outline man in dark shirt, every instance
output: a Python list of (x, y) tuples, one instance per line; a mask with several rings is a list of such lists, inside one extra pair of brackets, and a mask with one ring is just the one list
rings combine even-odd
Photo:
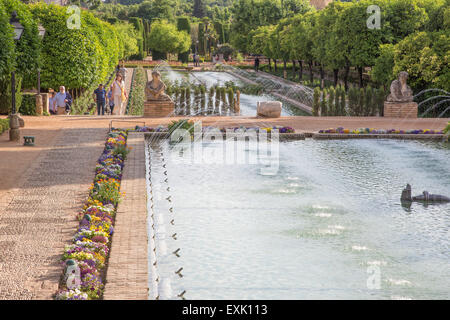
[(258, 56), (257, 55), (254, 61), (254, 63), (255, 71), (258, 72), (259, 70), (260, 61)]
[(94, 92), (94, 100), (96, 101), (97, 105), (97, 109), (98, 115), (103, 115), (106, 113), (105, 112), (106, 92), (103, 87), (103, 84), (99, 84), (99, 86)]

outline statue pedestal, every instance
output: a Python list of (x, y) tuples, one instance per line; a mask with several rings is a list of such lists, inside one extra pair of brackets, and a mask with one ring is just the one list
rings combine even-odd
[(414, 102), (385, 102), (384, 105), (384, 117), (397, 118), (417, 118), (418, 110), (418, 104)]
[(174, 116), (174, 106), (175, 106), (174, 102), (170, 101), (146, 101), (144, 104), (144, 117), (165, 117)]

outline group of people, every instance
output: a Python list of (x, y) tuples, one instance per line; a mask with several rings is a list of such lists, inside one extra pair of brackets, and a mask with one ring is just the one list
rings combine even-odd
[[(97, 106), (97, 115), (114, 114), (114, 109), (119, 110), (115, 113), (121, 114), (122, 110), (122, 105), (128, 96), (125, 86), (125, 79), (127, 71), (122, 60), (122, 62), (116, 67), (116, 77), (106, 92), (105, 86), (101, 84), (93, 91), (93, 98)], [(56, 115), (69, 115), (72, 102), (72, 97), (69, 92), (66, 91), (64, 86), (60, 86), (59, 92), (56, 93), (50, 88), (49, 107), (50, 113)]]
[[(113, 109), (119, 110), (115, 113), (121, 114), (123, 102), (128, 98), (127, 92), (125, 86), (125, 80), (127, 71), (122, 60), (121, 63), (117, 66), (116, 71), (117, 71), (115, 79), (106, 92), (103, 84), (99, 84), (98, 88), (94, 90), (93, 97), (96, 103), (97, 107), (97, 115), (105, 115), (105, 112), (111, 114), (111, 115), (115, 114)], [(109, 108), (109, 110), (106, 109), (106, 104)]]

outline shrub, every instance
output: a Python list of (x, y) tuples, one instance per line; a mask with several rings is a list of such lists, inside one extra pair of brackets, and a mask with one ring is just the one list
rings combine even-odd
[(123, 160), (126, 160), (127, 156), (131, 150), (126, 146), (124, 145), (118, 145), (114, 148), (113, 152), (114, 156), (121, 156)]
[(9, 119), (0, 119), (0, 134), (1, 134), (6, 131), (9, 130)]
[(334, 105), (335, 97), (336, 92), (334, 87), (330, 87), (329, 90), (328, 108), (328, 114), (331, 116), (333, 116), (337, 115), (336, 110)]
[(23, 94), (22, 96), (22, 100), (21, 104), (19, 108), (19, 112), (23, 115), (36, 115), (36, 95), (34, 94)]
[(322, 92), (322, 99), (320, 105), (320, 115), (322, 116), (326, 116), (328, 115), (327, 104), (327, 91), (325, 88)]
[(347, 115), (346, 106), (346, 93), (345, 89), (341, 87), (340, 94), (341, 92), (339, 105), (340, 113), (342, 116), (346, 116)]
[(320, 102), (320, 94), (321, 94), (319, 86), (314, 89), (313, 102), (313, 111), (312, 109), (313, 116), (319, 116)]

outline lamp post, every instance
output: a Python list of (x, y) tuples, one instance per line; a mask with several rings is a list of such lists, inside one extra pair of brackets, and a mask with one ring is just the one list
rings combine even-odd
[[(36, 104), (35, 102), (36, 110), (36, 114), (38, 115), (42, 115), (44, 110), (44, 106), (45, 106), (45, 111), (48, 112), (48, 98), (46, 94), (44, 96), (46, 100), (46, 101), (45, 105), (43, 102), (43, 95), (41, 95), (40, 71), (40, 70), (38, 66), (37, 75), (37, 94), (35, 98)], [(39, 38), (42, 40), (45, 34), (45, 28), (41, 25), (39, 24), (38, 28)]]
[[(17, 141), (20, 139), (19, 124), (19, 119), (16, 113), (16, 102), (15, 97), (16, 93), (15, 82), (15, 71), (12, 71), (11, 76), (11, 91), (12, 95), (11, 97), (12, 109), (10, 117), (10, 141)], [(14, 29), (14, 40), (18, 40), (21, 38), (24, 28), (20, 23), (17, 17), (16, 11), (12, 11), (10, 22)]]
[[(38, 30), (39, 38), (42, 40), (44, 36), (46, 31), (44, 27), (40, 24), (38, 26)], [(37, 91), (39, 95), (41, 91), (40, 84), (40, 70), (38, 67), (37, 76)]]

